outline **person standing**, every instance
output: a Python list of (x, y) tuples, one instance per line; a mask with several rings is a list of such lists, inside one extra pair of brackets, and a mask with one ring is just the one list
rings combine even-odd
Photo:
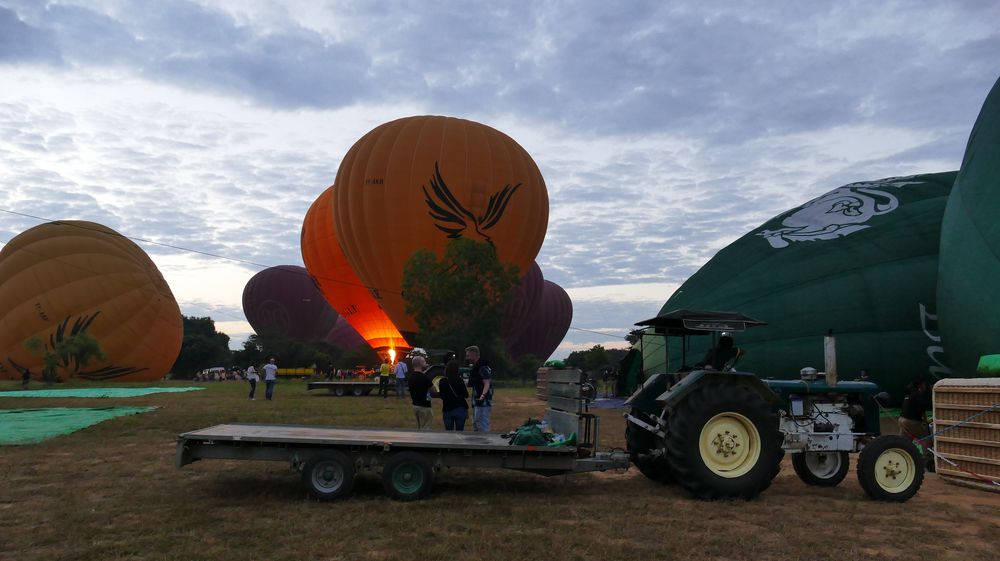
[(432, 413), (430, 397), (430, 392), (432, 385), (432, 381), (425, 372), (426, 364), (426, 359), (420, 356), (417, 356), (412, 359), (413, 371), (409, 377), (409, 391), (417, 424), (417, 428), (421, 430), (428, 430), (432, 421)]
[(379, 395), (386, 399), (388, 394), (389, 381), (392, 370), (388, 358), (385, 358), (380, 366), (379, 375)]
[(265, 396), (266, 400), (273, 400), (273, 391), (276, 380), (277, 367), (275, 363), (275, 359), (271, 358), (264, 368), (265, 377), (264, 378), (266, 387), (265, 390)]
[(932, 471), (934, 467), (933, 456), (927, 448), (933, 444), (926, 439), (931, 433), (926, 415), (927, 385), (923, 378), (916, 378), (909, 387), (910, 393), (906, 395), (901, 405), (901, 411), (898, 420), (901, 435), (906, 436), (915, 441), (922, 450), (926, 465)]
[(253, 365), (252, 364), (247, 367), (246, 373), (246, 378), (250, 386), (250, 390), (248, 396), (250, 400), (255, 400), (255, 393), (256, 387), (259, 377)]
[(468, 404), (466, 400), (470, 395), (460, 374), (459, 365), (457, 361), (453, 359), (446, 365), (444, 377), (439, 381), (437, 389), (438, 396), (442, 401), (442, 415), (446, 431), (463, 431), (468, 415)]
[(29, 385), (31, 377), (31, 372), (29, 367), (25, 367), (22, 372), (22, 389), (27, 389)]
[(408, 368), (404, 361), (400, 361), (394, 366), (395, 382), (395, 388), (398, 400), (403, 397), (405, 390), (406, 379)]
[(478, 346), (470, 346), (465, 349), (466, 360), (473, 364), (469, 379), (470, 385), (473, 390), (473, 430), (479, 432), (490, 432), (490, 427), (493, 391), (492, 384), (492, 371), (487, 360), (482, 357)]

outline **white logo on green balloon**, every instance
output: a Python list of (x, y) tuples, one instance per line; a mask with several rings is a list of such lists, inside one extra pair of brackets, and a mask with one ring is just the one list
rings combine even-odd
[(892, 178), (880, 181), (852, 183), (829, 192), (808, 202), (782, 220), (783, 228), (773, 230), (763, 229), (755, 235), (764, 237), (774, 248), (785, 248), (793, 242), (829, 240), (839, 238), (870, 227), (867, 223), (871, 218), (889, 213), (898, 208), (900, 203), (895, 196), (879, 189), (900, 187), (921, 183), (916, 181), (907, 181), (908, 178)]

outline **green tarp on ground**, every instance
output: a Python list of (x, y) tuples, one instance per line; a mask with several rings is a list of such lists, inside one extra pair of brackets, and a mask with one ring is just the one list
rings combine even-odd
[(58, 408), (36, 409), (18, 409), (0, 410), (0, 445), (12, 445), (36, 443), (59, 435), (68, 434), (87, 427), (116, 417), (147, 412), (156, 409), (155, 407), (112, 407), (110, 408)]
[(159, 393), (171, 393), (203, 390), (203, 387), (142, 387), (138, 388), (82, 388), (39, 390), (21, 390), (0, 392), (0, 398), (28, 397), (49, 398), (66, 398), (70, 397), (101, 398), (131, 397)]

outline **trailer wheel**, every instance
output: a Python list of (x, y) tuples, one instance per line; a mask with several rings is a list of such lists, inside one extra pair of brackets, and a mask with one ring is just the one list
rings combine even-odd
[(735, 498), (752, 499), (767, 488), (780, 470), (780, 463), (784, 453), (781, 447), (782, 437), (778, 427), (778, 420), (767, 402), (753, 389), (740, 384), (710, 383), (696, 390), (674, 407), (668, 419), (667, 456), (671, 471), (676, 481), (697, 498), (708, 500)]
[(337, 396), (344, 396), (346, 393), (346, 389), (342, 386), (336, 386), (334, 389), (333, 393)]
[(387, 495), (396, 500), (403, 501), (412, 501), (421, 499), (429, 495), (432, 487), (434, 474), (431, 464), (424, 454), (416, 452), (404, 451), (392, 455), (386, 463), (382, 473), (383, 486)]
[(796, 473), (803, 482), (810, 485), (830, 487), (838, 485), (847, 475), (849, 468), (849, 453), (845, 451), (831, 451), (827, 452), (808, 452), (796, 453), (792, 455), (792, 463)]
[(357, 397), (360, 397), (365, 394), (364, 388), (358, 387), (354, 387), (352, 390), (352, 394)]
[(330, 501), (340, 499), (349, 496), (353, 487), (355, 475), (355, 468), (353, 463), (347, 455), (337, 451), (325, 451), (313, 455), (306, 463), (303, 469), (302, 478), (309, 494), (314, 498), (321, 501)]
[(913, 443), (907, 438), (900, 435), (885, 435), (877, 438), (863, 448), (858, 459), (857, 470), (860, 485), (872, 499), (893, 502), (905, 502), (914, 496), (922, 484), (924, 474), (923, 459)]
[(655, 446), (655, 439), (654, 435), (630, 422), (627, 422), (625, 435), (627, 448), (631, 461), (643, 475), (654, 481), (666, 484), (671, 483), (672, 479), (667, 461), (663, 457), (655, 458), (645, 457)]

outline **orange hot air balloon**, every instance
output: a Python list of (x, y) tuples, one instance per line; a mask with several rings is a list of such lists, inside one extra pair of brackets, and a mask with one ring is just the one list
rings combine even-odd
[(20, 234), (0, 250), (0, 355), (0, 378), (19, 379), (24, 367), (40, 378), (44, 363), (39, 353), (30, 351), (24, 346), (27, 340), (35, 338), (51, 351), (61, 340), (83, 330), (98, 341), (106, 358), (82, 366), (70, 360), (60, 364), (55, 373), (60, 379), (77, 378), (107, 381), (148, 381), (162, 378), (170, 369), (179, 353), (183, 335), (182, 316), (171, 291), (155, 265), (141, 248), (113, 230), (96, 223), (81, 221), (61, 221), (39, 225)]
[(403, 334), (416, 331), (415, 321), (406, 313), (401, 291), (404, 264), (417, 249), (427, 248), (443, 256), (448, 239), (463, 237), (493, 244), (502, 263), (516, 265), (521, 273), (527, 271), (542, 245), (548, 218), (548, 198), (544, 180), (530, 155), (510, 137), (488, 126), (467, 120), (438, 116), (416, 116), (385, 123), (363, 136), (347, 153), (338, 170), (334, 195), (334, 222), (342, 248), (355, 272)]
[(315, 280), (328, 303), (358, 332), (372, 348), (381, 353), (385, 353), (390, 349), (406, 349), (410, 346), (352, 269), (339, 244), (333, 221), (333, 200), (334, 186), (330, 186), (316, 199), (307, 212), (301, 231), (301, 251), (306, 270)]

